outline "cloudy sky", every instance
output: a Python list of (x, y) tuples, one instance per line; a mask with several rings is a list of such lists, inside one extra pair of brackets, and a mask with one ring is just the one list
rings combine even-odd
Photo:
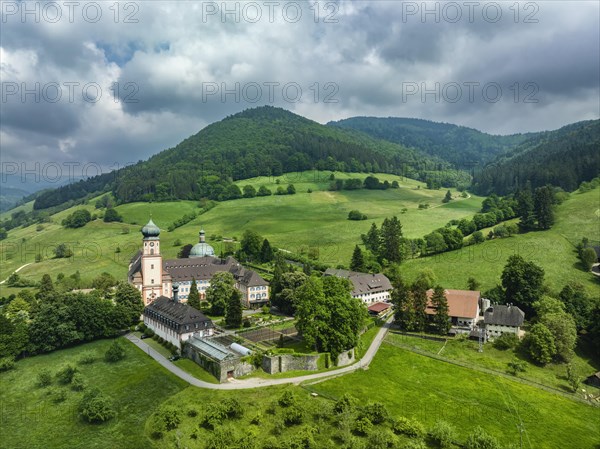
[(389, 1), (353, 2), (226, 2), (175, 1), (87, 2), (1, 2), (0, 70), (2, 85), (0, 142), (3, 171), (13, 171), (15, 163), (53, 162), (57, 164), (96, 164), (110, 168), (137, 161), (171, 146), (213, 122), (250, 107), (268, 104), (285, 108), (322, 123), (358, 115), (414, 117), (459, 124), (498, 134), (554, 129), (572, 122), (600, 116), (599, 2), (450, 2), (432, 3)]

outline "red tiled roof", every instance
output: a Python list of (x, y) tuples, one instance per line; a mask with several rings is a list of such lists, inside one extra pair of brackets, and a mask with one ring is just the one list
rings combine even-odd
[[(449, 316), (452, 317), (473, 318), (477, 318), (478, 310), (478, 304), (480, 296), (480, 291), (456, 290), (446, 289), (445, 291), (449, 309)], [(435, 310), (432, 306), (431, 302), (431, 298), (433, 294), (433, 288), (427, 291), (428, 302), (426, 310), (426, 314), (435, 315)]]
[(379, 313), (388, 309), (392, 306), (389, 304), (378, 302), (368, 307), (368, 310), (372, 312)]

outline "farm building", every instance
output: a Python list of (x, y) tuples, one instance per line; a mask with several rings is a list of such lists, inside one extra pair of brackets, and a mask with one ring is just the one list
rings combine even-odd
[(511, 333), (519, 336), (520, 330), (523, 324), (525, 316), (524, 312), (518, 307), (510, 304), (508, 305), (493, 305), (486, 309), (484, 313), (484, 324), (486, 332), (486, 338), (491, 339), (507, 333)]
[(329, 268), (324, 272), (324, 276), (335, 276), (348, 279), (352, 282), (353, 289), (351, 293), (352, 297), (359, 299), (364, 303), (369, 304), (377, 302), (385, 302), (389, 301), (392, 288), (391, 283), (387, 277), (381, 273), (377, 274), (371, 274), (355, 272), (342, 269), (337, 269)]
[[(446, 289), (445, 294), (448, 304), (449, 311), (448, 312), (452, 325), (452, 331), (455, 333), (469, 333), (476, 328), (480, 310), (480, 302), (481, 296), (479, 291), (457, 290)], [(426, 309), (426, 313), (431, 316), (435, 315), (436, 311), (431, 302), (434, 290), (430, 288), (427, 292), (428, 301)]]

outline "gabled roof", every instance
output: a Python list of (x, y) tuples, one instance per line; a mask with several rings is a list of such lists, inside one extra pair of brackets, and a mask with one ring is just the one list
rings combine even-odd
[(210, 328), (214, 326), (211, 320), (198, 310), (186, 304), (180, 302), (176, 302), (164, 296), (161, 296), (144, 308), (144, 315), (157, 315), (162, 318), (169, 321), (174, 325), (182, 326), (186, 325), (193, 326), (197, 324), (202, 328)]
[(173, 282), (190, 281), (194, 278), (197, 280), (210, 280), (215, 273), (220, 272), (230, 272), (238, 282), (248, 286), (269, 285), (269, 282), (265, 280), (257, 273), (244, 267), (232, 257), (223, 260), (213, 256), (206, 256), (202, 257), (163, 260), (163, 269), (170, 274)]
[[(478, 315), (480, 294), (480, 291), (456, 290), (446, 289), (445, 294), (448, 304), (449, 310), (448, 314), (450, 317), (469, 318), (476, 319)], [(436, 312), (435, 309), (432, 305), (431, 300), (434, 290), (430, 288), (427, 292), (428, 301), (426, 309), (426, 313), (433, 316)]]
[(390, 304), (378, 302), (379, 303), (375, 303), (368, 307), (369, 312), (379, 313), (389, 309), (391, 306)]
[(513, 326), (518, 327), (522, 325), (524, 320), (525, 314), (519, 307), (512, 305), (493, 305), (486, 310), (484, 314), (484, 323), (487, 324), (496, 325)]
[(328, 268), (323, 275), (328, 276), (334, 276), (348, 279), (352, 282), (353, 288), (352, 295), (355, 296), (361, 294), (375, 293), (392, 290), (392, 285), (388, 278), (384, 275), (380, 273), (376, 274), (372, 274), (349, 271), (349, 270)]

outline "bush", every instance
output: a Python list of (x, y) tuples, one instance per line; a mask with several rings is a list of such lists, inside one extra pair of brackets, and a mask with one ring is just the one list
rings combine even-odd
[(0, 372), (10, 371), (8, 370), (14, 369), (15, 365), (15, 363), (14, 358), (10, 357), (5, 357), (0, 359)]
[(356, 398), (351, 395), (346, 393), (336, 402), (333, 408), (334, 413), (338, 414), (342, 414), (352, 412), (359, 402)]
[(348, 213), (348, 219), (351, 220), (366, 220), (367, 218), (367, 216), (359, 211), (357, 210), (353, 210)]
[(388, 411), (382, 403), (378, 402), (374, 402), (368, 404), (364, 406), (361, 412), (361, 416), (367, 417), (373, 424), (380, 424), (384, 422), (388, 417)]
[(50, 393), (51, 398), (52, 402), (56, 404), (64, 402), (67, 398), (67, 393), (65, 389), (59, 388), (53, 388)]
[(46, 387), (52, 384), (52, 376), (51, 372), (47, 369), (43, 369), (38, 373), (37, 378), (37, 382), (36, 382), (39, 387)]
[(158, 424), (158, 428), (168, 431), (176, 429), (179, 425), (181, 421), (181, 417), (179, 409), (174, 406), (162, 406), (156, 414), (154, 419), (154, 423)]
[(373, 425), (370, 420), (366, 417), (359, 417), (355, 422), (352, 430), (356, 434), (365, 436), (371, 433), (373, 426)]
[(218, 403), (211, 403), (206, 406), (203, 416), (200, 420), (200, 426), (204, 427), (208, 429), (213, 430), (217, 426), (221, 424), (226, 418), (226, 412), (222, 406)]
[(427, 445), (421, 440), (413, 440), (406, 443), (402, 446), (402, 449), (427, 449)]
[(287, 390), (282, 393), (278, 400), (279, 405), (283, 407), (288, 407), (296, 404), (297, 400), (294, 394), (291, 390)]
[(92, 389), (85, 393), (79, 405), (79, 412), (84, 420), (90, 423), (100, 423), (105, 422), (117, 415), (110, 400), (103, 395), (98, 389)]
[(71, 383), (75, 374), (77, 371), (77, 369), (71, 365), (66, 365), (57, 372), (56, 377), (59, 383), (66, 385)]
[(425, 435), (425, 430), (422, 424), (418, 421), (414, 419), (404, 417), (400, 417), (393, 421), (392, 430), (397, 434), (402, 434), (412, 438), (423, 438)]
[(125, 357), (125, 351), (121, 344), (116, 340), (115, 340), (108, 349), (105, 354), (105, 361), (112, 363), (117, 362), (121, 360)]
[(78, 361), (79, 364), (88, 365), (94, 363), (96, 360), (96, 354), (90, 351), (86, 351), (82, 353)]
[(199, 414), (198, 413), (196, 409), (189, 409), (187, 412), (187, 416), (190, 417), (195, 417)]
[(237, 419), (242, 417), (244, 413), (244, 409), (242, 404), (235, 398), (228, 398), (223, 401), (222, 404), (226, 417), (230, 419)]
[(438, 420), (431, 429), (430, 432), (431, 439), (442, 449), (450, 448), (457, 437), (455, 428), (447, 422), (442, 420)]
[(86, 388), (87, 384), (83, 375), (82, 374), (77, 372), (74, 375), (71, 382), (71, 388), (76, 391), (82, 391)]
[(286, 426), (297, 425), (301, 424), (303, 422), (305, 414), (303, 408), (298, 405), (293, 405), (286, 408), (283, 412), (282, 417), (283, 421)]
[(499, 445), (496, 439), (490, 435), (486, 433), (484, 429), (478, 426), (474, 430), (468, 437), (464, 447), (467, 449), (499, 449)]
[(527, 367), (527, 363), (523, 361), (516, 358), (513, 359), (513, 360), (507, 363), (508, 369), (508, 370), (512, 375), (516, 376), (520, 372), (525, 372)]
[(494, 339), (493, 347), (500, 350), (504, 350), (513, 349), (517, 347), (519, 343), (519, 339), (516, 334), (510, 333), (505, 333)]

